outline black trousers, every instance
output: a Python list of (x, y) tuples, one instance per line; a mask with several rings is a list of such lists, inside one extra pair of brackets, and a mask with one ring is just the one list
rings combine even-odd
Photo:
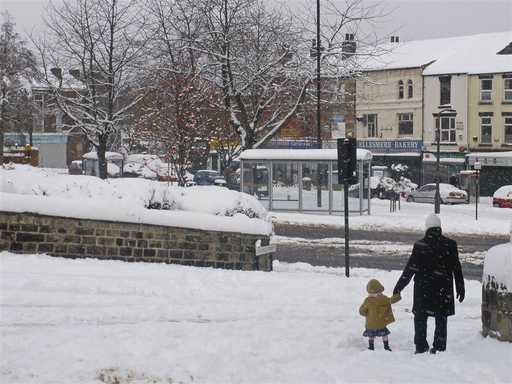
[[(428, 318), (427, 314), (421, 313), (416, 313), (414, 317), (415, 333), (414, 342), (417, 349), (422, 350), (426, 350), (430, 347), (427, 341), (427, 322)], [(443, 316), (435, 315), (435, 327), (433, 347), (437, 350), (442, 351), (446, 350), (447, 334), (447, 317)]]

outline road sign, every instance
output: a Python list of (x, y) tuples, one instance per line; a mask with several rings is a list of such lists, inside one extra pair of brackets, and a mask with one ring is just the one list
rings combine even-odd
[(478, 161), (477, 160), (474, 164), (474, 169), (477, 170), (481, 170), (481, 163)]
[(275, 253), (276, 251), (276, 245), (274, 244), (270, 244), (272, 245), (262, 246), (256, 246), (256, 252), (255, 250), (256, 256), (258, 256), (271, 253)]

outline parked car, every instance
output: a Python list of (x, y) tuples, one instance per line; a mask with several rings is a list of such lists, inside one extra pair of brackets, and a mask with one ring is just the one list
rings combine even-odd
[[(454, 185), (443, 183), (439, 183), (440, 197), (440, 204), (450, 204), (467, 203), (467, 193), (464, 191), (453, 186)], [(407, 198), (408, 203), (409, 202), (435, 203), (436, 186), (435, 182), (431, 184), (427, 184), (416, 190), (410, 192)]]
[(68, 174), (73, 175), (82, 175), (83, 173), (82, 164), (82, 160), (73, 160), (68, 167)]
[(226, 182), (225, 179), (219, 172), (212, 170), (200, 170), (195, 173), (193, 181), (198, 185), (206, 185), (223, 184), (221, 183), (223, 182), (218, 180), (223, 180), (225, 185)]
[(506, 208), (512, 208), (512, 185), (506, 185), (501, 187), (497, 190), (495, 192), (493, 195), (493, 207)]

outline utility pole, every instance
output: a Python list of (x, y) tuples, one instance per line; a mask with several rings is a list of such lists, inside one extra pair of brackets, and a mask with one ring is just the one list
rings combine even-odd
[[(316, 112), (317, 122), (317, 148), (320, 149), (322, 148), (321, 130), (321, 106), (320, 102), (321, 92), (321, 74), (320, 70), (321, 60), (321, 52), (320, 29), (320, 0), (317, 0), (317, 11), (316, 50), (316, 68), (317, 102), (317, 108)], [(320, 207), (322, 206), (322, 195), (321, 180), (320, 169), (317, 165), (317, 206)]]

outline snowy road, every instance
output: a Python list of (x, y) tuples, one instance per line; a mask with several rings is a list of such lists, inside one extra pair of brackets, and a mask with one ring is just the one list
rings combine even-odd
[[(287, 262), (305, 262), (315, 265), (320, 265), (334, 267), (344, 266), (344, 241), (342, 229), (331, 226), (294, 225), (290, 224), (275, 224), (275, 235), (271, 241), (277, 245), (276, 259)], [(413, 243), (421, 237), (420, 233), (411, 232), (375, 231), (353, 230), (351, 234), (350, 248), (351, 266), (358, 267), (391, 270), (402, 270), (409, 257)], [(507, 241), (507, 237), (501, 236), (478, 235), (472, 236), (459, 234), (451, 237), (458, 241), (460, 258), (464, 273), (467, 278), (480, 280), (482, 276), (482, 265), (485, 253), (490, 247)]]
[(411, 302), (412, 286), (403, 291), (403, 300), (394, 306), (396, 322), (390, 325), (390, 342), (393, 352), (385, 352), (379, 341), (375, 352), (366, 351), (366, 341), (362, 336), (364, 320), (356, 311), (365, 296), (365, 285), (370, 278), (378, 278), (389, 292), (399, 273), (355, 268), (348, 280), (342, 270), (297, 264), (275, 263), (275, 271), (270, 273), (219, 270), (160, 264), (129, 263), (88, 259), (73, 260), (31, 255), (17, 255), (1, 252), (0, 260), (0, 382), (12, 384), (159, 384), (182, 383), (223, 384), (238, 383), (279, 384), (354, 383), (510, 383), (510, 345), (480, 336), (481, 283), (474, 281), (466, 281), (466, 301), (456, 306), (456, 315), (448, 321), (448, 351), (435, 355), (413, 355)]

